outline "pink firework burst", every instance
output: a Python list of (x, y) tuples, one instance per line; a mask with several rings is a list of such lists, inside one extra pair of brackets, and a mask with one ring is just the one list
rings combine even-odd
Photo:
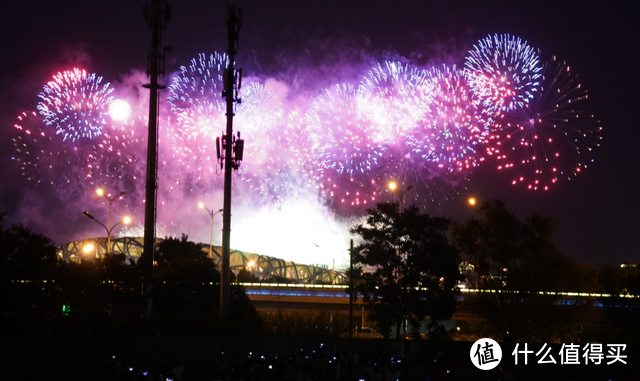
[(592, 159), (587, 156), (593, 148), (599, 146), (601, 126), (594, 116), (581, 112), (580, 107), (587, 98), (587, 91), (580, 86), (577, 75), (572, 75), (569, 66), (555, 58), (544, 66), (541, 89), (537, 95), (522, 107), (499, 115), (492, 133), (488, 140), (487, 153), (497, 159), (497, 169), (509, 171), (512, 185), (522, 185), (531, 190), (546, 190), (562, 178), (569, 179), (583, 171)]

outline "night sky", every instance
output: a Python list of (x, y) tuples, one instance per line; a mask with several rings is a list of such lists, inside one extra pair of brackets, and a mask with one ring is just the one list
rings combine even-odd
[[(483, 200), (502, 198), (521, 219), (537, 211), (554, 218), (557, 228), (555, 243), (565, 255), (596, 266), (607, 262), (617, 265), (623, 260), (638, 262), (638, 250), (640, 198), (636, 194), (639, 172), (635, 156), (640, 135), (637, 111), (639, 82), (636, 70), (640, 34), (635, 30), (638, 19), (634, 6), (615, 2), (542, 1), (530, 2), (486, 2), (368, 1), (253, 1), (238, 1), (245, 11), (236, 63), (249, 75), (272, 77), (289, 86), (289, 93), (307, 93), (354, 76), (355, 68), (390, 59), (402, 59), (422, 67), (445, 63), (463, 65), (466, 52), (480, 39), (495, 33), (508, 33), (520, 37), (542, 51), (542, 62), (554, 55), (566, 60), (590, 94), (584, 110), (602, 122), (602, 146), (594, 150), (588, 169), (570, 181), (560, 181), (547, 192), (514, 187), (491, 164), (479, 166), (457, 198), (434, 206), (430, 212), (462, 220), (475, 215), (464, 203), (467, 195)], [(5, 5), (0, 20), (0, 52), (0, 133), (2, 148), (0, 159), (0, 211), (9, 214), (8, 223), (23, 223), (52, 238), (58, 244), (89, 235), (100, 235), (100, 229), (81, 215), (79, 206), (54, 199), (50, 194), (27, 183), (11, 160), (15, 118), (23, 110), (34, 110), (41, 87), (57, 72), (79, 66), (103, 76), (106, 81), (117, 82), (133, 70), (145, 70), (151, 35), (140, 10), (145, 3), (119, 0), (103, 2), (73, 0), (60, 2), (27, 1)], [(174, 72), (200, 53), (224, 52), (227, 48), (223, 1), (184, 0), (170, 3), (174, 14), (163, 35), (163, 45), (172, 45), (173, 51), (167, 54), (167, 72)], [(183, 228), (193, 238), (208, 241), (208, 217), (199, 215), (205, 228)]]

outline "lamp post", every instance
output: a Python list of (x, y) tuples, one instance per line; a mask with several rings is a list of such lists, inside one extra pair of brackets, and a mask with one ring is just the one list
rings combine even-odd
[(394, 182), (389, 182), (388, 186), (391, 191), (394, 191), (398, 190), (398, 191), (399, 203), (399, 214), (402, 214), (402, 208), (404, 196), (406, 192), (412, 189), (412, 186), (408, 186), (405, 190), (401, 191), (399, 190), (398, 189), (398, 185)]
[[(478, 290), (479, 271), (478, 267), (479, 265), (479, 261), (476, 254), (475, 263), (476, 264), (472, 264), (473, 268), (473, 272), (475, 273), (475, 289)], [(468, 199), (468, 205), (473, 207), (474, 206), (475, 206), (477, 202), (476, 198), (472, 197), (471, 197), (469, 198)], [(477, 245), (481, 244), (480, 243), (480, 238), (478, 237)]]
[[(109, 193), (105, 193), (103, 189), (99, 188), (96, 191), (97, 194), (106, 198), (109, 204), (109, 209), (108, 222), (107, 226), (111, 226), (112, 218), (111, 220), (112, 214), (112, 208), (113, 202), (117, 199), (122, 199), (122, 197), (127, 192), (120, 192), (117, 196), (113, 196)], [(109, 249), (108, 247), (107, 252), (109, 255)]]
[(211, 219), (210, 236), (209, 254), (212, 259), (213, 257), (212, 244), (213, 230), (213, 226), (214, 216), (219, 213), (224, 211), (222, 210), (224, 209), (220, 209), (216, 212), (210, 211), (202, 201), (198, 205), (200, 209), (205, 209), (208, 213), (209, 214)]
[(353, 354), (353, 313), (354, 293), (353, 286), (354, 288), (353, 279), (353, 238), (350, 241), (349, 258), (350, 256), (349, 267), (349, 334), (348, 339), (349, 337), (349, 344), (350, 350)]
[(129, 217), (125, 217), (120, 221), (109, 228), (101, 222), (99, 221), (92, 215), (87, 211), (83, 212), (83, 214), (89, 218), (93, 220), (105, 228), (107, 232), (107, 255), (111, 254), (110, 250), (111, 246), (110, 244), (111, 242), (111, 234), (114, 228), (118, 225), (123, 224), (121, 223), (127, 224), (131, 221)]

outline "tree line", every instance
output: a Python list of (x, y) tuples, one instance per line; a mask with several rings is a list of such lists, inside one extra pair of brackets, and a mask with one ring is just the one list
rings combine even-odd
[(25, 226), (17, 225), (5, 228), (0, 224), (0, 334), (67, 335), (215, 335), (239, 329), (248, 334), (260, 332), (261, 322), (242, 287), (231, 285), (231, 312), (235, 318), (223, 326), (218, 322), (219, 308), (219, 272), (216, 265), (199, 244), (189, 242), (187, 237), (163, 239), (156, 247), (154, 273), (153, 317), (145, 321), (141, 317), (143, 260), (134, 261), (127, 259), (124, 254), (113, 254), (92, 260), (68, 261), (58, 259), (56, 248), (51, 240)]
[[(420, 330), (428, 329), (427, 337), (434, 339), (449, 339), (460, 332), (447, 332), (442, 323), (451, 318), (456, 310), (471, 313), (475, 318), (457, 325), (472, 335), (466, 338), (494, 337), (498, 340), (540, 342), (583, 340), (638, 342), (640, 330), (635, 323), (640, 316), (640, 296), (640, 270), (632, 264), (622, 267), (605, 264), (596, 269), (564, 256), (553, 244), (554, 224), (552, 219), (536, 212), (521, 222), (509, 209), (503, 199), (483, 202), (477, 209), (477, 217), (464, 222), (453, 222), (449, 219), (422, 214), (415, 205), (400, 211), (398, 203), (378, 204), (366, 217), (365, 221), (351, 229), (351, 233), (359, 237), (362, 243), (353, 251), (354, 268), (348, 272), (355, 282), (353, 290), (368, 306), (370, 315), (383, 335), (401, 337), (401, 328), (415, 338), (421, 338)], [(596, 311), (604, 316), (597, 324), (585, 324), (577, 317)], [(562, 292), (608, 294), (589, 298), (570, 298)], [(460, 285), (480, 291), (460, 297)]]
[[(411, 336), (416, 339), (449, 340), (461, 332), (446, 331), (445, 324), (456, 311), (469, 312), (475, 319), (457, 324), (470, 337), (492, 337), (505, 341), (546, 341), (576, 339), (606, 341), (640, 341), (640, 330), (635, 323), (640, 317), (640, 299), (631, 296), (640, 295), (640, 271), (633, 265), (623, 267), (606, 264), (595, 269), (562, 255), (553, 244), (554, 220), (541, 214), (534, 214), (522, 221), (509, 211), (503, 200), (491, 200), (479, 205), (476, 217), (464, 222), (424, 214), (414, 205), (400, 211), (398, 203), (380, 203), (350, 230), (358, 244), (351, 253), (353, 268), (347, 272), (354, 282), (346, 291), (366, 304), (368, 317), (385, 337)], [(99, 259), (77, 262), (60, 260), (52, 240), (21, 225), (6, 227), (0, 222), (0, 334), (79, 335), (218, 335), (227, 333), (293, 335), (339, 335), (350, 329), (346, 320), (320, 313), (257, 313), (242, 287), (233, 285), (231, 289), (232, 320), (225, 326), (218, 323), (219, 291), (219, 271), (200, 244), (189, 242), (187, 236), (164, 239), (155, 251), (153, 319), (141, 320), (141, 297), (142, 261), (131, 261), (122, 254), (112, 254)], [(604, 317), (598, 326), (580, 324), (576, 317), (593, 312), (595, 307)], [(582, 293), (603, 293), (611, 296), (571, 299), (558, 293), (567, 291)], [(461, 285), (487, 292), (461, 295)], [(249, 272), (240, 272), (239, 281), (253, 277)]]

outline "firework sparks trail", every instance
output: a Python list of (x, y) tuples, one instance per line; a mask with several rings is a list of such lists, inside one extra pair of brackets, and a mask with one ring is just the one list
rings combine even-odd
[(285, 164), (281, 156), (277, 154), (282, 150), (283, 140), (281, 123), (284, 113), (281, 99), (271, 86), (256, 82), (252, 82), (243, 86), (240, 92), (242, 102), (238, 105), (234, 124), (236, 131), (241, 132), (241, 136), (245, 139), (244, 154), (244, 159), (239, 171), (244, 187), (256, 192), (261, 196), (276, 201), (279, 197), (278, 186), (274, 178)]
[[(242, 165), (241, 174), (245, 183), (253, 191), (259, 194), (259, 203), (277, 207), (281, 207), (289, 199), (297, 195), (304, 194), (317, 189), (317, 184), (313, 181), (314, 171), (311, 162), (311, 146), (305, 124), (304, 118), (298, 110), (291, 110), (275, 127), (260, 134), (253, 134), (245, 148), (247, 160)], [(251, 158), (255, 156), (261, 161), (256, 161)]]
[(55, 131), (51, 126), (44, 124), (43, 117), (34, 112), (23, 112), (18, 117), (18, 121), (14, 125), (16, 136), (11, 140), (16, 150), (15, 155), (11, 157), (19, 164), (22, 175), (36, 186), (51, 186), (58, 192), (61, 198), (72, 200), (84, 193), (86, 170), (92, 145), (86, 143), (82, 144), (61, 141), (60, 137), (55, 135)]
[[(540, 67), (538, 55), (526, 42), (513, 36), (496, 34), (479, 41), (467, 55), (464, 70), (446, 66), (424, 70), (397, 61), (385, 61), (373, 67), (355, 84), (341, 84), (325, 90), (313, 100), (297, 98), (294, 106), (268, 84), (249, 77), (241, 91), (242, 102), (236, 109), (235, 129), (246, 139), (245, 158), (233, 184), (239, 192), (248, 192), (258, 206), (282, 205), (306, 192), (329, 202), (339, 214), (356, 214), (378, 201), (393, 199), (386, 186), (392, 181), (414, 189), (405, 196), (423, 206), (455, 196), (472, 171), (488, 156), (497, 161), (498, 168), (514, 174), (511, 181), (531, 189), (546, 189), (562, 177), (570, 178), (585, 168), (581, 155), (597, 145), (591, 142), (599, 138), (599, 129), (592, 127), (593, 120), (572, 107), (587, 96), (564, 64), (554, 63)], [(37, 113), (22, 113), (16, 126), (15, 157), (25, 177), (36, 184), (50, 184), (72, 196), (89, 186), (109, 185), (138, 195), (134, 203), (143, 202), (143, 195), (134, 187), (143, 176), (145, 118), (131, 115), (131, 107), (124, 98), (114, 100), (109, 83), (102, 85), (102, 78), (79, 69), (58, 73), (39, 95)], [(215, 154), (215, 139), (226, 125), (222, 75), (228, 61), (224, 54), (199, 55), (172, 78), (168, 103), (172, 115), (160, 126), (160, 145), (171, 148), (161, 153), (159, 173), (168, 186), (160, 192), (167, 202), (178, 201), (186, 194), (199, 195), (221, 189), (222, 183)]]
[(404, 144), (407, 132), (415, 127), (416, 121), (422, 117), (425, 109), (431, 101), (430, 83), (426, 81), (426, 72), (399, 62), (385, 61), (384, 66), (380, 64), (370, 70), (367, 76), (362, 80), (358, 90), (363, 94), (360, 106), (362, 113), (366, 114), (378, 125), (382, 137), (391, 144), (398, 145)]
[(103, 135), (93, 141), (93, 151), (88, 158), (87, 173), (86, 178), (96, 187), (107, 187), (127, 192), (129, 203), (140, 204), (145, 196), (139, 180), (144, 179), (146, 169), (144, 162), (146, 151), (146, 131), (148, 124), (148, 117), (139, 117), (126, 121), (115, 120), (103, 129)]
[[(526, 42), (513, 36), (496, 34), (479, 41), (468, 54), (462, 71), (453, 66), (423, 69), (396, 61), (383, 61), (348, 83), (333, 86), (312, 98), (286, 92), (292, 88), (271, 78), (265, 82), (259, 77), (245, 79), (236, 110), (235, 128), (246, 141), (244, 159), (233, 185), (240, 194), (238, 213), (238, 247), (271, 247), (279, 253), (286, 248), (272, 244), (282, 227), (300, 237), (299, 247), (317, 240), (317, 236), (346, 238), (337, 233), (348, 231), (345, 216), (357, 217), (378, 201), (395, 200), (401, 193), (406, 201), (426, 208), (456, 196), (476, 166), (489, 160), (509, 176), (512, 184), (534, 190), (545, 190), (562, 178), (570, 179), (585, 168), (590, 150), (598, 145), (601, 127), (592, 115), (581, 113), (587, 95), (565, 64), (555, 60), (540, 67), (538, 55)], [(144, 168), (147, 120), (133, 112), (134, 98), (112, 96), (113, 89), (98, 76), (76, 69), (58, 73), (40, 94), (36, 112), (22, 112), (14, 126), (14, 157), (25, 179), (39, 187), (57, 191), (57, 198), (67, 205), (94, 207), (98, 201), (94, 189), (100, 185), (112, 191), (127, 191), (124, 204), (134, 216), (144, 201)], [(171, 211), (204, 199), (215, 206), (222, 185), (214, 140), (226, 128), (222, 73), (228, 62), (225, 54), (198, 55), (172, 78), (167, 106), (172, 112), (160, 124), (158, 176), (163, 184), (158, 190), (158, 203), (169, 216), (170, 234), (201, 228), (189, 212), (181, 216)], [(386, 187), (393, 180), (400, 190), (413, 189), (395, 194)], [(266, 237), (256, 240), (257, 229)], [(129, 227), (129, 235), (139, 231)]]
[(445, 66), (441, 70), (435, 67), (428, 72), (428, 84), (427, 88), (430, 93), (430, 101), (423, 117), (409, 136), (408, 144), (411, 148), (412, 153), (419, 155), (422, 159), (435, 163), (439, 171), (458, 172), (464, 173), (477, 166), (483, 159), (479, 154), (479, 147), (485, 140), (488, 133), (488, 122), (483, 118), (483, 114), (477, 107), (477, 103), (472, 101), (472, 95), (463, 73), (454, 67), (450, 69)]
[(228, 60), (226, 55), (215, 53), (208, 57), (201, 53), (197, 59), (192, 59), (190, 66), (181, 66), (181, 73), (174, 77), (169, 87), (170, 93), (168, 100), (172, 112), (175, 116), (175, 124), (166, 130), (166, 139), (171, 142), (173, 154), (171, 158), (185, 167), (188, 179), (183, 180), (183, 185), (190, 189), (196, 188), (207, 188), (217, 181), (215, 176), (217, 164), (215, 153), (215, 137), (223, 130), (226, 123), (225, 111), (226, 107), (221, 95), (224, 87), (222, 75)]
[(56, 133), (63, 136), (63, 141), (70, 140), (75, 141), (81, 138), (89, 139), (101, 135), (105, 121), (104, 117), (110, 103), (113, 99), (110, 94), (113, 90), (108, 83), (102, 85), (102, 78), (93, 73), (87, 74), (86, 70), (76, 69), (61, 72), (53, 76), (53, 80), (44, 85), (42, 92), (38, 96), (41, 100), (37, 106), (37, 110), (44, 118), (45, 124), (55, 127)]
[(539, 57), (535, 49), (519, 38), (508, 34), (495, 34), (479, 41), (468, 53), (465, 64), (466, 68), (465, 74), (476, 98), (489, 113), (500, 111), (507, 111), (522, 107), (532, 99), (538, 90), (541, 67)]
[[(202, 53), (197, 59), (193, 59), (190, 66), (181, 68), (181, 74), (174, 78), (170, 87), (171, 93), (169, 100), (172, 111), (176, 118), (176, 125), (169, 129), (174, 158), (187, 168), (190, 179), (182, 183), (192, 191), (214, 189), (220, 189), (222, 185), (221, 179), (214, 175), (219, 171), (215, 154), (215, 138), (219, 136), (226, 126), (226, 106), (221, 96), (223, 89), (222, 73), (227, 63), (227, 56), (215, 53), (208, 57)], [(240, 172), (241, 181), (236, 181), (236, 186), (245, 187), (258, 191), (262, 196), (267, 193), (263, 185), (271, 175), (277, 164), (271, 162), (273, 151), (278, 149), (279, 134), (277, 123), (283, 116), (282, 102), (277, 93), (268, 85), (262, 84), (254, 80), (247, 79), (239, 94), (242, 101), (237, 107), (234, 125), (236, 131), (240, 131), (247, 143), (245, 147), (245, 159)]]
[(360, 107), (364, 97), (352, 84), (338, 84), (331, 88), (323, 90), (307, 113), (306, 120), (309, 130), (309, 137), (312, 143), (312, 159), (317, 166), (317, 177), (322, 194), (336, 201), (339, 205), (354, 206), (372, 204), (377, 198), (375, 179), (370, 175), (381, 166), (384, 158), (386, 133), (380, 130), (378, 125)]
[(481, 136), (486, 132), (486, 128), (480, 129), (476, 122), (480, 116), (467, 114), (475, 111), (467, 93), (467, 87), (463, 78), (450, 78), (436, 70), (420, 70), (398, 62), (388, 61), (373, 68), (361, 83), (359, 90), (363, 94), (362, 111), (373, 119), (384, 142), (384, 155), (378, 166), (369, 173), (378, 194), (387, 191), (387, 183), (394, 181), (405, 187), (412, 186), (415, 190), (412, 197), (415, 202), (425, 205), (437, 199), (447, 199), (456, 193), (455, 188), (463, 181), (467, 180), (468, 169), (475, 166), (475, 145), (481, 142)]
[(511, 173), (512, 185), (523, 185), (530, 190), (547, 190), (561, 178), (570, 179), (587, 167), (584, 154), (589, 152), (599, 144), (601, 127), (592, 115), (585, 114), (579, 109), (581, 102), (589, 97), (578, 81), (578, 76), (571, 74), (569, 66), (554, 58), (544, 66), (541, 90), (523, 107), (501, 114), (496, 121), (496, 126), (487, 143), (487, 153), (497, 159), (497, 168)]

